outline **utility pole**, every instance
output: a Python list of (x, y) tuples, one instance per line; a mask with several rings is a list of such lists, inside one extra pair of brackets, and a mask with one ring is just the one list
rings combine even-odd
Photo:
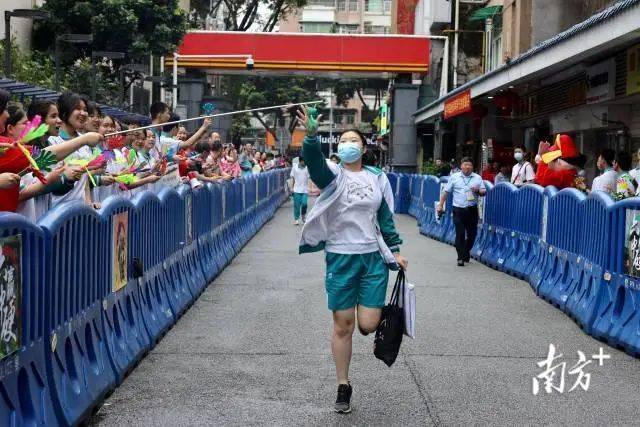
[(459, 24), (460, 4), (460, 0), (455, 0), (455, 7), (454, 42), (453, 67), (453, 89), (458, 88), (458, 60), (459, 38)]

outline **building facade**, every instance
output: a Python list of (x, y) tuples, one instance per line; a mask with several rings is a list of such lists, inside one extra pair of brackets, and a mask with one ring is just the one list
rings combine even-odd
[(506, 0), (490, 2), (474, 12), (490, 24), (501, 22), (487, 38), (497, 49), (495, 63), (489, 63), (484, 74), (451, 90), (448, 94), (419, 109), (414, 115), (417, 126), (433, 125), (433, 157), (449, 159), (471, 154), (480, 164), (491, 158), (509, 163), (515, 146), (524, 146), (533, 156), (540, 140), (552, 140), (557, 133), (567, 133), (576, 140), (579, 148), (588, 158), (585, 170), (589, 179), (596, 174), (595, 161), (600, 150), (610, 148), (619, 151), (635, 152), (640, 146), (640, 66), (640, 0), (606, 1), (589, 1)]
[[(392, 34), (392, 0), (309, 0), (308, 4), (295, 14), (287, 16), (279, 24), (279, 31), (283, 32), (363, 34)], [(376, 99), (376, 90), (365, 90), (361, 93), (362, 97), (356, 95), (344, 105), (336, 105), (336, 99), (330, 90), (320, 92), (320, 96), (329, 104), (333, 106), (333, 111), (323, 111), (324, 120), (320, 127), (320, 131), (329, 134), (338, 133), (350, 128), (357, 128), (366, 133), (370, 133), (372, 129), (370, 122), (372, 118), (362, 113), (373, 110), (379, 105), (380, 99)], [(362, 101), (369, 107), (364, 110)]]

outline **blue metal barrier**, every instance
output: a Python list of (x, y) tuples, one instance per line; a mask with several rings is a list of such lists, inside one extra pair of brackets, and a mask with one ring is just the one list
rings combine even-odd
[(574, 189), (564, 189), (549, 199), (548, 206), (547, 241), (549, 245), (548, 253), (542, 271), (542, 278), (536, 290), (539, 296), (563, 310), (567, 299), (562, 300), (561, 295), (565, 294), (570, 282), (572, 267), (576, 262), (583, 230), (584, 210), (586, 195)]
[(397, 198), (395, 202), (395, 209), (396, 213), (408, 213), (409, 206), (411, 194), (410, 193), (410, 175), (404, 174), (398, 174), (398, 189)]
[(437, 225), (436, 218), (436, 211), (435, 207), (440, 197), (440, 182), (438, 178), (434, 176), (426, 176), (423, 181), (422, 188), (422, 193), (421, 197), (422, 201), (421, 211), (419, 223), (420, 232), (428, 236), (433, 236), (435, 232), (434, 229)]
[[(20, 283), (18, 315), (20, 342), (14, 341), (15, 349), (0, 356), (0, 425), (76, 425), (86, 418), (108, 393), (126, 376), (236, 253), (274, 213), (286, 197), (284, 185), (289, 172), (285, 169), (221, 184), (207, 184), (193, 191), (187, 186), (162, 190), (156, 195), (147, 191), (138, 193), (131, 201), (115, 195), (107, 198), (98, 212), (81, 203), (62, 204), (49, 212), (35, 225), (15, 214), (0, 213), (0, 239), (22, 249), (11, 259), (26, 267), (15, 273)], [(6, 293), (17, 294), (4, 281), (0, 290), (7, 305)], [(3, 261), (0, 269), (14, 269)]]
[(410, 202), (408, 210), (408, 214), (414, 217), (414, 218), (418, 218), (418, 213), (420, 208), (421, 202), (422, 192), (423, 176), (416, 174), (409, 175), (410, 185), (409, 191), (410, 193)]
[(109, 292), (108, 271), (110, 255), (106, 224), (93, 209), (83, 204), (67, 203), (58, 206), (46, 214), (39, 222), (45, 234), (45, 253), (48, 259), (46, 265), (45, 320), (51, 343), (45, 347), (46, 375), (54, 405), (54, 411), (61, 424), (73, 424), (89, 415), (93, 409), (116, 384), (116, 376), (109, 358), (104, 333), (102, 312), (104, 299)]
[[(589, 225), (592, 229), (600, 230), (601, 241), (595, 242), (595, 236), (591, 242), (584, 241), (584, 245), (589, 247), (592, 258), (601, 263), (604, 272), (598, 289), (591, 293), (595, 302), (591, 302), (594, 318), (591, 333), (595, 337), (603, 340), (614, 346), (623, 348), (629, 353), (636, 356), (640, 355), (640, 280), (627, 274), (629, 266), (628, 262), (633, 263), (631, 252), (633, 243), (628, 240), (627, 231), (627, 226), (632, 225), (635, 220), (635, 211), (640, 210), (640, 199), (635, 198), (625, 200), (615, 204), (608, 204), (599, 210), (605, 210), (606, 216), (601, 214), (601, 218), (591, 220)], [(624, 239), (617, 239), (613, 236), (622, 236)], [(595, 210), (599, 206), (594, 206), (591, 210)]]
[[(479, 219), (478, 232), (475, 243), (470, 252), (471, 256), (475, 259), (480, 259), (486, 247), (490, 241), (490, 237), (492, 228), (486, 221), (486, 205), (487, 207), (486, 197), (479, 199), (478, 209), (479, 207)], [(488, 181), (484, 181), (484, 184), (488, 195), (494, 187), (494, 185)]]
[(539, 255), (538, 251), (541, 228), (541, 220), (544, 204), (544, 189), (536, 185), (528, 185), (515, 191), (514, 198), (511, 228), (512, 240), (513, 249), (506, 258), (503, 267), (504, 271), (522, 279), (527, 279), (533, 264)]
[[(472, 255), (486, 264), (528, 281), (538, 295), (565, 312), (586, 332), (635, 356), (640, 356), (640, 277), (630, 276), (630, 263), (640, 264), (640, 250), (632, 256), (632, 245), (640, 246), (640, 198), (633, 198), (614, 203), (608, 195), (599, 192), (586, 196), (575, 189), (566, 189), (559, 192), (553, 187), (543, 188), (532, 184), (519, 189), (507, 184), (499, 184), (489, 190), (484, 203), (484, 217), (479, 220), (479, 233)], [(408, 194), (411, 214), (418, 217), (421, 234), (449, 242), (451, 230), (450, 213), (444, 215), (440, 222), (436, 222), (433, 204), (439, 192), (437, 177), (423, 177), (419, 197), (416, 191), (417, 177), (411, 177), (411, 185), (403, 187), (400, 175), (397, 186), (400, 200)], [(630, 226), (635, 234), (630, 236)], [(441, 179), (440, 184), (446, 183), (446, 179)]]
[(157, 196), (149, 192), (144, 192), (136, 195), (132, 200), (135, 209), (132, 215), (132, 220), (130, 226), (132, 235), (139, 236), (146, 236), (146, 239), (135, 239), (130, 244), (132, 257), (141, 260), (144, 270), (144, 274), (140, 280), (139, 286), (141, 297), (143, 318), (149, 335), (154, 342), (162, 337), (174, 322), (174, 316), (169, 303), (166, 287), (166, 281), (163, 277), (165, 260), (161, 255), (159, 241), (168, 238), (164, 233), (163, 219), (164, 209)]
[[(11, 303), (16, 310), (14, 320), (17, 324), (12, 326), (19, 327), (19, 348), (13, 353), (5, 356), (0, 362), (0, 401), (0, 425), (6, 426), (15, 425), (54, 425), (58, 423), (55, 416), (50, 388), (46, 373), (46, 348), (50, 346), (50, 338), (44, 313), (47, 304), (45, 274), (46, 259), (44, 244), (44, 232), (18, 214), (0, 213), (0, 237), (4, 238), (17, 237), (21, 246), (21, 256), (20, 287), (15, 301)], [(5, 306), (10, 310), (8, 299), (5, 295)]]
[[(128, 373), (150, 348), (151, 344), (151, 339), (144, 325), (140, 296), (139, 281), (133, 277), (132, 269), (128, 268), (127, 283), (125, 287), (115, 292), (110, 289), (103, 302), (103, 321), (105, 338), (112, 367), (116, 374), (117, 383), (121, 383)], [(117, 215), (125, 214), (130, 224), (134, 206), (129, 200), (119, 197), (109, 197), (103, 204), (100, 214), (106, 223), (107, 242), (113, 242), (114, 218)], [(111, 268), (114, 262), (112, 250), (110, 252), (107, 271), (109, 285), (113, 283), (113, 272)], [(130, 243), (133, 237), (129, 228), (127, 238)], [(129, 244), (128, 249), (128, 260), (133, 260)]]

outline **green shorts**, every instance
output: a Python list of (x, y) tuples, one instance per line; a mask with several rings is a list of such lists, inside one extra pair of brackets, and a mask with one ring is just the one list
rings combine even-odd
[(375, 252), (363, 254), (340, 254), (325, 252), (326, 268), (325, 288), (327, 293), (328, 308), (333, 311), (345, 310), (360, 305), (370, 308), (383, 308), (385, 301), (389, 272), (388, 268), (379, 252)]

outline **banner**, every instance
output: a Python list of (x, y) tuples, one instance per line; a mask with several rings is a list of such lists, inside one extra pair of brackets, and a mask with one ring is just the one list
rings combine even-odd
[(445, 101), (444, 110), (444, 118), (445, 120), (471, 111), (471, 95), (470, 90), (467, 90)]
[(21, 277), (21, 266), (22, 246), (21, 235), (0, 238), (0, 361), (16, 351), (21, 347), (21, 292), (22, 288)]
[(640, 278), (640, 210), (627, 210), (626, 214), (625, 241), (625, 251), (624, 255), (625, 265), (625, 273), (631, 277)]
[(629, 48), (627, 52), (627, 75), (626, 94), (629, 95), (637, 93), (640, 93), (640, 44), (638, 44)]
[(611, 58), (611, 59), (601, 62), (587, 68), (587, 85), (586, 104), (592, 104), (615, 98), (616, 68), (615, 58)]
[(123, 212), (113, 216), (113, 230), (112, 234), (113, 238), (112, 247), (112, 291), (116, 292), (126, 286), (128, 278), (127, 268), (128, 266), (128, 212)]

